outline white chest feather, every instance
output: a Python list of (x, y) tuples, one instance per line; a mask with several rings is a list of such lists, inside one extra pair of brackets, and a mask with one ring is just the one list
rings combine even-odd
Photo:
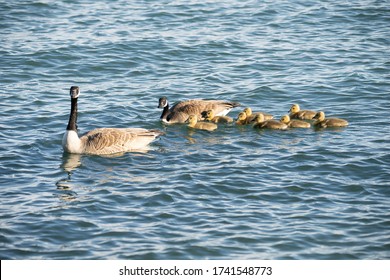
[(72, 130), (67, 130), (64, 135), (63, 137), (62, 144), (64, 151), (71, 153), (82, 153), (82, 144), (80, 139), (78, 136), (77, 132), (76, 132)]

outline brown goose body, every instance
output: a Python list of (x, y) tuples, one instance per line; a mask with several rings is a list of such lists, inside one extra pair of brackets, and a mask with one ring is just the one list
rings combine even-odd
[(199, 120), (203, 120), (206, 112), (210, 110), (214, 110), (215, 116), (225, 116), (231, 109), (240, 105), (239, 103), (219, 100), (206, 100), (198, 99), (183, 101), (174, 104), (170, 109), (168, 101), (166, 97), (159, 98), (159, 104), (158, 108), (163, 108), (162, 114), (160, 118), (164, 123), (184, 123), (188, 119), (190, 115), (196, 115)]

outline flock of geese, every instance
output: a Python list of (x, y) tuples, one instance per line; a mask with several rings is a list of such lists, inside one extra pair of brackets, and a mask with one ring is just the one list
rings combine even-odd
[[(231, 123), (235, 122), (238, 125), (247, 125), (252, 124), (255, 129), (264, 129), (262, 128), (283, 130), (291, 128), (310, 128), (312, 125), (319, 128), (336, 127), (344, 127), (348, 125), (347, 121), (343, 119), (333, 118), (325, 118), (324, 111), (316, 112), (308, 110), (301, 110), (298, 104), (293, 104), (290, 109), (289, 114), (282, 116), (280, 120), (274, 120), (273, 115), (263, 112), (252, 112), (251, 108), (246, 108), (239, 114), (236, 120), (226, 115), (234, 108), (240, 106), (240, 103), (218, 100), (202, 100), (198, 99), (182, 101), (177, 103), (170, 107), (166, 96), (159, 99), (158, 108), (164, 109), (160, 118), (163, 123), (171, 124), (178, 123), (188, 123), (189, 128), (212, 131), (218, 128), (218, 123)], [(94, 129), (79, 137), (77, 130), (77, 101), (81, 91), (77, 85), (70, 88), (71, 106), (71, 110), (68, 125), (62, 141), (62, 145), (65, 152), (79, 154), (83, 154), (104, 155), (145, 149), (149, 144), (164, 133), (160, 130), (139, 128), (100, 128)]]

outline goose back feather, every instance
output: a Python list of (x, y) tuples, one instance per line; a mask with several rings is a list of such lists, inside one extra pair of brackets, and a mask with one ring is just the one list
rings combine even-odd
[(163, 112), (160, 118), (163, 122), (168, 123), (182, 123), (186, 122), (190, 115), (196, 115), (199, 120), (205, 119), (206, 113), (208, 110), (212, 110), (215, 112), (215, 116), (225, 116), (229, 111), (235, 107), (240, 106), (240, 104), (236, 102), (232, 102), (219, 100), (207, 100), (197, 99), (191, 100), (181, 101), (175, 104), (170, 108), (168, 101), (166, 97), (159, 98), (159, 104), (158, 108), (163, 108)]

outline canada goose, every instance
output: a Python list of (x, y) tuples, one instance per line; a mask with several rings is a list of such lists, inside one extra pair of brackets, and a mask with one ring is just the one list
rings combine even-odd
[(229, 123), (233, 122), (233, 119), (231, 117), (225, 116), (215, 116), (214, 110), (208, 110), (206, 113), (206, 120), (211, 122), (218, 123)]
[(337, 118), (325, 118), (325, 113), (321, 111), (320, 111), (312, 118), (316, 120), (314, 123), (314, 126), (319, 128), (336, 127), (343, 127), (348, 126), (348, 122), (346, 120)]
[(265, 120), (263, 115), (262, 114), (258, 114), (256, 117), (256, 124), (252, 127), (261, 129), (265, 128), (272, 129), (277, 129), (284, 130), (288, 128), (288, 127), (286, 124), (276, 120)]
[(288, 127), (293, 128), (309, 128), (311, 126), (310, 123), (304, 121), (293, 119), (292, 121), (289, 116), (290, 115), (285, 115), (281, 117), (280, 121), (283, 123), (287, 124)]
[(213, 131), (213, 130), (217, 129), (217, 125), (213, 123), (205, 122), (198, 122), (197, 120), (197, 116), (195, 115), (190, 115), (187, 121), (189, 123), (188, 126), (188, 127), (197, 129), (204, 130)]
[(237, 119), (236, 120), (236, 124), (239, 125), (244, 125), (248, 124), (247, 120), (247, 116), (245, 112), (240, 112), (238, 115)]
[(70, 88), (71, 104), (71, 110), (68, 125), (62, 141), (63, 150), (69, 153), (82, 154), (87, 154), (104, 155), (141, 149), (145, 148), (150, 143), (163, 133), (157, 130), (149, 130), (141, 128), (100, 128), (89, 131), (83, 136), (79, 137), (77, 131), (77, 103), (80, 91), (78, 86), (73, 86)]
[(261, 114), (263, 115), (265, 120), (268, 120), (273, 119), (273, 116), (270, 114), (262, 112), (252, 112), (252, 109), (249, 107), (246, 108), (242, 111), (245, 112), (247, 116), (247, 123), (249, 123), (254, 122), (257, 116), (257, 115)]
[(300, 110), (300, 106), (297, 104), (293, 104), (289, 111), (291, 120), (292, 119), (298, 119), (311, 120), (316, 114), (316, 112), (308, 110)]
[(196, 115), (199, 120), (204, 119), (205, 112), (212, 109), (215, 113), (216, 116), (225, 116), (231, 109), (240, 105), (239, 103), (219, 100), (203, 100), (199, 99), (182, 101), (175, 104), (170, 108), (168, 101), (166, 97), (160, 97), (158, 108), (164, 108), (160, 118), (163, 122), (171, 124), (172, 123), (184, 123), (188, 119), (189, 115)]

